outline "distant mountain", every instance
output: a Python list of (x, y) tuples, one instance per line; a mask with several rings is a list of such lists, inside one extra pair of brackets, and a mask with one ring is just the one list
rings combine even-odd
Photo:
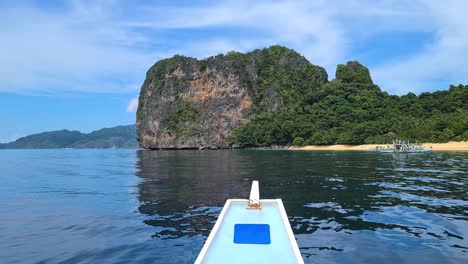
[(138, 148), (139, 146), (136, 140), (136, 129), (135, 125), (128, 125), (126, 126), (119, 126), (97, 130), (87, 134), (77, 131), (63, 130), (40, 133), (20, 138), (16, 141), (4, 144), (0, 144), (0, 149), (44, 149), (67, 148)]

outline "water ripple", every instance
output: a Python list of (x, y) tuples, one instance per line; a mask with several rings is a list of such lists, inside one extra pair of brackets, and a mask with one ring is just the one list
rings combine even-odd
[(262, 198), (282, 198), (305, 263), (466, 263), (468, 253), (468, 180), (467, 175), (468, 153), (435, 153), (431, 155), (380, 155), (364, 152), (227, 151), (145, 151), (123, 150), (39, 150), (7, 151), (1, 150), (0, 157), (2, 172), (0, 190), (0, 247), (0, 257), (4, 263), (193, 263), (227, 199), (248, 197), (251, 180), (259, 180)]

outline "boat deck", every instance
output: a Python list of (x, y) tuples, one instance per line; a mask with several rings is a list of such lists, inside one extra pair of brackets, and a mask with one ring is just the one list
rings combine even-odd
[[(230, 199), (226, 203), (199, 257), (195, 263), (253, 263), (257, 264), (262, 263), (303, 263), (298, 247), (288, 221), (281, 199), (268, 199), (260, 200), (261, 209), (248, 209), (249, 200), (245, 199)], [(246, 239), (251, 241), (240, 243), (234, 239), (235, 235), (239, 237), (240, 228), (235, 231), (237, 225), (243, 225), (246, 224), (255, 224), (250, 226), (254, 226), (262, 227), (259, 233), (248, 231)], [(265, 225), (269, 225), (269, 240), (265, 238)]]

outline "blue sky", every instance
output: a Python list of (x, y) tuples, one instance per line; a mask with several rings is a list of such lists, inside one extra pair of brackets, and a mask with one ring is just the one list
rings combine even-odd
[(468, 8), (468, 1), (395, 0), (260, 1), (77, 1), (0, 1), (0, 114), (0, 142), (7, 142), (28, 134), (65, 128), (87, 132), (104, 127), (135, 123), (136, 99), (147, 69), (158, 60), (178, 53), (199, 58), (235, 50), (243, 52), (276, 44), (285, 45), (304, 55), (314, 64), (324, 66), (332, 80), (337, 64), (356, 59), (369, 68), (375, 83), (390, 94), (402, 94), (447, 89), (450, 84), (468, 83), (468, 17), (464, 13)]

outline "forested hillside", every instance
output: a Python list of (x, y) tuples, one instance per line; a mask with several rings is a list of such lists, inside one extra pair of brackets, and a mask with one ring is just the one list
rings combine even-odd
[(64, 130), (45, 132), (27, 136), (20, 138), (16, 141), (4, 144), (0, 144), (0, 149), (44, 149), (67, 148), (139, 148), (136, 139), (136, 129), (135, 125), (129, 125), (127, 126), (119, 126), (97, 130), (87, 134), (76, 131)]
[(284, 145), (288, 144), (301, 145), (352, 144), (375, 143), (390, 143), (392, 139), (399, 138), (421, 142), (440, 142), (468, 140), (468, 87), (463, 85), (452, 86), (447, 90), (417, 95), (412, 93), (402, 96), (389, 95), (372, 82), (368, 69), (357, 62), (349, 62), (345, 65), (338, 65), (335, 79), (318, 89), (308, 88), (306, 83), (302, 86), (291, 87), (293, 95), (298, 90), (302, 94), (301, 98), (294, 97), (294, 103), (284, 105), (276, 111), (271, 113), (259, 113), (248, 123), (237, 129), (230, 137), (230, 142), (250, 146), (264, 146), (273, 144)]

